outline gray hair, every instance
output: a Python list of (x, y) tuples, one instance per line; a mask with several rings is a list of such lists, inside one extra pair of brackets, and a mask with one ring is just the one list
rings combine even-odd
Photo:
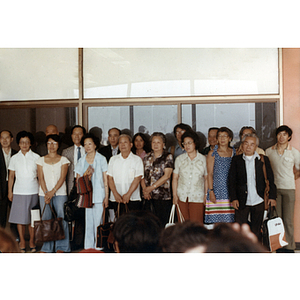
[(244, 136), (242, 139), (242, 143), (244, 143), (244, 142), (247, 137), (251, 137), (256, 139), (256, 146), (260, 145), (259, 144), (259, 140), (258, 136), (254, 133), (250, 133), (245, 135)]
[(152, 143), (152, 139), (155, 137), (160, 137), (165, 145), (166, 143), (166, 136), (161, 132), (155, 132), (151, 135), (150, 139), (150, 143)]
[(119, 142), (120, 140), (120, 138), (124, 137), (128, 138), (129, 142), (132, 143), (132, 139), (130, 135), (126, 134), (121, 134), (118, 139)]

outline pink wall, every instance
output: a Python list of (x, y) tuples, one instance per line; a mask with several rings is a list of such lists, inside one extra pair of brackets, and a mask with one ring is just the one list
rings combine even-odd
[[(293, 48), (291, 49), (283, 49), (282, 53), (283, 63), (283, 124), (287, 125), (292, 128), (293, 132), (293, 136), (291, 141), (291, 145), (300, 151), (300, 124), (299, 120), (300, 116), (300, 48)], [(300, 244), (300, 179), (298, 179), (296, 183), (296, 193), (295, 216), (295, 241)]]

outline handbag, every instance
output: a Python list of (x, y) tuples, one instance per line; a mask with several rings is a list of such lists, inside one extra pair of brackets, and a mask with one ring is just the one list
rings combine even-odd
[[(119, 218), (120, 214), (120, 204), (122, 203), (118, 203), (117, 210), (117, 212), (114, 219), (112, 226), (110, 227), (110, 231), (107, 238), (107, 243), (110, 249), (110, 245), (113, 245), (115, 240), (113, 233), (114, 225), (117, 219)], [(123, 204), (125, 205), (125, 213), (129, 212), (128, 206), (127, 203)]]
[(71, 191), (69, 197), (68, 195), (68, 199), (64, 204), (64, 220), (68, 222), (72, 222), (72, 221), (84, 218), (85, 212), (84, 208), (79, 208), (77, 205), (79, 195), (78, 195), (77, 191), (76, 180)]
[(34, 228), (34, 221), (39, 221), (41, 219), (40, 214), (40, 207), (38, 203), (36, 206), (32, 207), (31, 212), (31, 227)]
[(169, 221), (165, 226), (166, 229), (167, 227), (175, 225), (175, 210), (177, 207), (177, 211), (179, 215), (179, 218), (178, 218), (182, 224), (185, 221), (183, 216), (181, 212), (178, 204), (173, 204), (171, 210), (170, 214)]
[(57, 218), (55, 213), (50, 203), (48, 204), (55, 218), (48, 220), (42, 220), (42, 217), (44, 213), (47, 203), (44, 207), (41, 216), (41, 220), (39, 221), (35, 221), (34, 224), (35, 242), (38, 243), (42, 243), (46, 242), (51, 241), (61, 240), (65, 238), (65, 235), (63, 227), (63, 219), (61, 218)]
[(78, 178), (77, 183), (77, 191), (79, 195), (77, 203), (77, 206), (80, 208), (92, 208), (93, 204), (92, 199), (92, 184), (87, 175), (85, 175), (83, 176)]
[(272, 252), (289, 244), (287, 242), (286, 240), (285, 235), (284, 225), (282, 220), (277, 214), (276, 208), (273, 206), (269, 206), (267, 215), (267, 219), (263, 221), (263, 245), (271, 252)]
[(264, 202), (265, 210), (268, 210), (269, 191), (270, 189), (269, 184), (269, 180), (267, 178), (266, 168), (264, 159), (264, 155), (260, 154), (261, 160), (263, 163), (263, 171), (265, 180), (266, 188), (265, 186), (264, 197)]
[(110, 249), (112, 245), (107, 241), (110, 234), (113, 228), (113, 226), (114, 222), (108, 222), (108, 216), (109, 212), (108, 208), (104, 209), (103, 212), (102, 216), (103, 224), (100, 224), (97, 228), (97, 237), (96, 246), (97, 248), (101, 248)]

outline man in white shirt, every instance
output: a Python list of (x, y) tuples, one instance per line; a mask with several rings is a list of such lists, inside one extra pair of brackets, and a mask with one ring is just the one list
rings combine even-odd
[[(86, 130), (83, 126), (75, 125), (71, 130), (71, 137), (74, 145), (63, 150), (62, 155), (66, 157), (70, 162), (68, 170), (67, 179), (67, 191), (69, 196), (74, 185), (75, 177), (74, 169), (79, 159), (85, 155), (85, 151), (84, 147), (80, 144), (82, 137), (86, 134)], [(72, 241), (71, 246), (72, 250), (77, 250), (75, 249), (83, 248), (84, 237), (85, 227), (85, 212), (82, 207), (82, 217), (77, 220), (72, 222), (74, 226), (74, 232)], [(72, 237), (72, 233), (70, 236)]]
[(263, 169), (263, 165), (265, 164), (267, 177), (270, 187), (268, 205), (275, 206), (276, 204), (276, 187), (274, 183), (274, 175), (268, 158), (264, 155), (264, 163), (263, 163), (259, 154), (255, 151), (259, 142), (258, 137), (254, 134), (247, 134), (243, 137), (242, 142), (243, 154), (238, 155), (233, 157), (232, 160), (228, 178), (229, 195), (232, 205), (235, 209), (235, 221), (240, 224), (247, 223), (249, 214), (251, 222), (250, 227), (253, 233), (261, 240), (261, 228), (265, 206), (264, 202), (265, 180)]
[[(11, 148), (11, 144), (13, 140), (13, 136), (11, 132), (7, 130), (2, 130), (0, 133), (0, 142), (1, 146), (0, 151), (0, 190), (1, 188), (0, 195), (0, 226), (5, 229), (7, 218), (7, 213), (8, 205), (12, 205), (10, 201), (8, 201), (7, 195), (8, 191), (7, 186), (8, 188), (8, 168), (10, 159), (13, 155), (17, 153), (17, 151)], [(16, 224), (10, 224), (11, 231), (17, 238), (18, 235)]]
[(119, 144), (120, 154), (111, 157), (109, 161), (108, 169), (107, 173), (108, 177), (109, 187), (111, 191), (110, 194), (110, 201), (113, 208), (114, 206), (115, 212), (117, 209), (117, 203), (121, 203), (120, 206), (120, 215), (124, 211), (126, 202), (130, 211), (135, 210), (139, 210), (141, 205), (140, 188), (140, 182), (144, 175), (144, 168), (142, 160), (140, 157), (132, 153), (131, 150), (132, 146), (133, 146), (131, 137), (125, 134), (121, 134), (119, 138)]

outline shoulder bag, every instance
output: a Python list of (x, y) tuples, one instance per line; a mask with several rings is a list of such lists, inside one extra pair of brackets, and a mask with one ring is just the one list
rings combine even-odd
[[(35, 221), (34, 224), (35, 242), (38, 243), (42, 243), (46, 242), (51, 241), (61, 240), (65, 238), (65, 235), (62, 222), (63, 222), (63, 218), (57, 218), (55, 213), (50, 203), (44, 205), (44, 207), (41, 216), (41, 220), (39, 221)], [(42, 219), (46, 206), (49, 205), (50, 208), (54, 217), (55, 218), (53, 218), (49, 220), (42, 220)]]

